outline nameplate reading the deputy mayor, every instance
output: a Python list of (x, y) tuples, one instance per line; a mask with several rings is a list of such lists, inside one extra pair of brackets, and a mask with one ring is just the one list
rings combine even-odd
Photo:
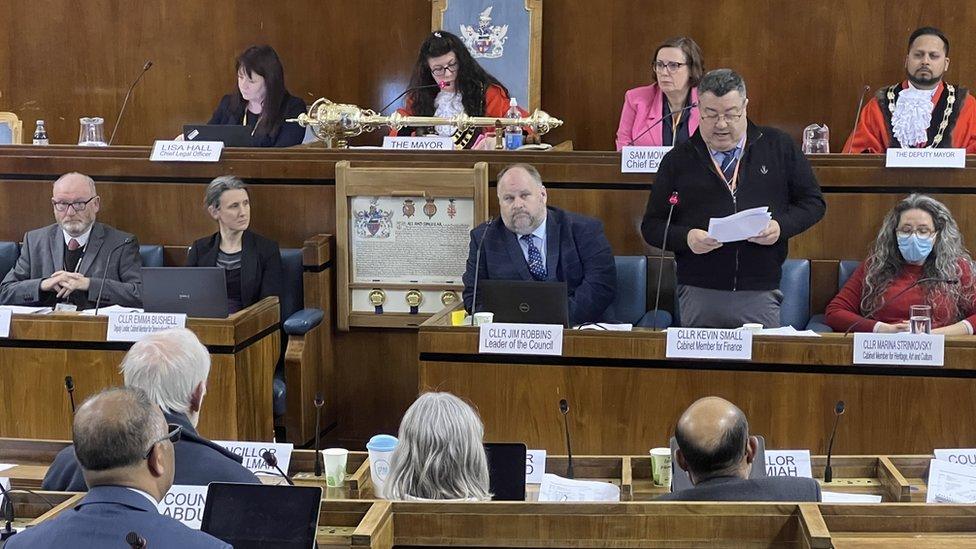
[(5, 338), (9, 337), (10, 327), (12, 315), (12, 311), (8, 309), (0, 309), (0, 338)]
[(173, 485), (170, 489), (157, 504), (157, 508), (160, 514), (176, 520), (193, 529), (200, 530), (205, 504), (208, 486)]
[(966, 154), (966, 149), (960, 148), (888, 148), (886, 156), (886, 167), (891, 168), (965, 168)]
[(667, 341), (666, 358), (718, 359), (731, 360), (750, 360), (752, 351), (752, 331), (737, 329), (674, 328), (668, 328), (667, 333)]
[(224, 143), (220, 141), (171, 141), (157, 140), (154, 144), (150, 160), (164, 162), (168, 161), (191, 162), (219, 162)]
[(108, 314), (108, 325), (106, 341), (123, 341), (132, 342), (137, 341), (151, 334), (171, 329), (185, 327), (187, 315), (180, 313), (148, 313), (115, 312)]
[(958, 464), (976, 467), (976, 448), (961, 448), (959, 449), (935, 449), (934, 454), (936, 459)]
[(669, 146), (624, 146), (621, 151), (621, 173), (657, 173), (661, 162), (666, 154), (673, 148)]
[(764, 451), (765, 457), (765, 467), (767, 476), (794, 477), (812, 478), (812, 471), (810, 454), (810, 450), (767, 450)]
[(551, 324), (488, 323), (480, 326), (479, 353), (509, 354), (522, 355), (550, 355), (561, 356), (563, 340), (563, 326)]
[(273, 467), (266, 463), (262, 456), (265, 451), (271, 452), (277, 459), (278, 467), (288, 475), (290, 460), (294, 445), (290, 443), (277, 443), (226, 441), (213, 441), (219, 445), (244, 459), (242, 465), (253, 473), (276, 476), (281, 476)]
[(454, 143), (452, 137), (442, 137), (438, 136), (422, 137), (405, 136), (403, 137), (385, 136), (383, 142), (383, 149), (422, 150), (454, 150)]
[(944, 336), (940, 335), (920, 334), (901, 334), (854, 333), (853, 364), (865, 364), (903, 366), (929, 366), (936, 367), (944, 365)]

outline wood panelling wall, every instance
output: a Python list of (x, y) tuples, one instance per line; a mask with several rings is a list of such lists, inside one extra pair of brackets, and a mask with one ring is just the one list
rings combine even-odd
[[(85, 0), (5, 0), (0, 3), (0, 32), (5, 38), (0, 49), (0, 111), (14, 111), (25, 121), (25, 134), (31, 134), (37, 117), (45, 119), (52, 142), (76, 143), (79, 116), (103, 115), (109, 134), (128, 86), (148, 58), (156, 63), (133, 94), (116, 143), (149, 145), (154, 139), (175, 136), (182, 124), (206, 121), (222, 95), (235, 89), (234, 57), (251, 43), (271, 43), (282, 56), (289, 90), (309, 103), (320, 96), (376, 109), (405, 89), (417, 50), (430, 28), (429, 0), (290, 0), (284, 3), (255, 0)], [(976, 64), (970, 59), (976, 40), (970, 31), (976, 19), (976, 3), (952, 1), (908, 2), (900, 0), (690, 0), (683, 2), (656, 0), (548, 0), (544, 3), (542, 107), (568, 123), (547, 137), (551, 143), (571, 139), (579, 150), (611, 150), (625, 90), (648, 82), (651, 53), (660, 41), (674, 35), (691, 35), (704, 49), (706, 68), (733, 67), (747, 78), (751, 117), (759, 123), (781, 127), (798, 139), (802, 128), (815, 121), (829, 124), (832, 150), (839, 151), (853, 123), (858, 96), (864, 84), (875, 88), (903, 79), (907, 36), (919, 25), (935, 25), (947, 32), (951, 40), (949, 80), (967, 87), (976, 86)], [(359, 143), (377, 143), (377, 134), (357, 139)]]

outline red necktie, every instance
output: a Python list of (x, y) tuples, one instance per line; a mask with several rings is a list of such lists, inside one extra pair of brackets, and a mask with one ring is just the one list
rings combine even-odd
[(75, 251), (80, 248), (80, 244), (79, 243), (76, 239), (72, 238), (73, 239), (70, 239), (67, 246), (69, 251)]

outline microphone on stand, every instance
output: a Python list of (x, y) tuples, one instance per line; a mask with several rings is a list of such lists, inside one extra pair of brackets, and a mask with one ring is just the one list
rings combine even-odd
[(437, 83), (409, 88), (408, 88), (378, 111), (380, 115), (388, 108), (395, 103), (400, 99), (410, 92), (428, 88), (437, 87), (443, 89), (446, 85), (443, 83)]
[(148, 544), (146, 539), (142, 537), (135, 531), (130, 531), (125, 537), (126, 543), (133, 549), (148, 549)]
[(97, 316), (101, 298), (105, 283), (111, 263), (112, 255), (122, 247), (134, 241), (134, 236), (131, 236), (126, 238), (123, 242), (114, 247), (110, 252), (105, 267), (97, 296), (96, 298), (94, 315)]
[(560, 411), (564, 419), (564, 426), (566, 437), (567, 454), (568, 458), (567, 476), (570, 480), (574, 478), (574, 472), (572, 451), (571, 446), (570, 431), (568, 423), (568, 419), (569, 405), (567, 399), (561, 399), (559, 402)]
[[(871, 90), (869, 85), (865, 85), (862, 90), (860, 96), (855, 118), (854, 124), (852, 130), (852, 135), (856, 131), (859, 121), (864, 99), (867, 92)], [(847, 150), (842, 150), (842, 154), (848, 154), (852, 152), (850, 149), (853, 147), (848, 147)], [(851, 146), (853, 145), (853, 141), (851, 141)]]
[(266, 464), (276, 470), (287, 482), (290, 486), (295, 486), (294, 481), (279, 468), (277, 457), (270, 450), (266, 450), (260, 455)]
[(476, 252), (476, 265), (474, 273), (472, 296), (471, 318), (472, 317), (471, 325), (474, 324), (473, 318), (475, 313), (477, 312), (477, 294), (481, 254), (484, 241), (488, 231), (495, 219), (494, 217), (490, 217), (487, 222), (484, 231), (481, 236)]
[(826, 464), (824, 472), (824, 482), (829, 484), (832, 480), (832, 471), (831, 462), (832, 448), (840, 416), (845, 412), (845, 405), (844, 401), (838, 401), (835, 406), (835, 418), (831, 434), (828, 445), (826, 460)]
[(4, 519), (5, 523), (4, 527), (0, 532), (0, 541), (4, 541), (10, 538), (17, 533), (16, 529), (12, 528), (12, 524), (15, 520), (14, 511), (14, 505), (8, 489), (0, 481), (0, 491), (3, 495), (3, 500), (2, 511), (4, 514)]
[(699, 106), (697, 102), (694, 102), (678, 110), (669, 113), (656, 121), (629, 142), (628, 141), (627, 146), (632, 146), (636, 141), (665, 120), (675, 115)]
[(68, 395), (71, 407), (72, 415), (74, 415), (75, 411), (75, 404), (73, 396), (74, 388), (75, 388), (73, 378), (73, 377), (69, 375), (65, 376), (65, 380), (64, 384)]
[(654, 318), (652, 330), (658, 330), (657, 326), (659, 307), (659, 302), (664, 260), (668, 233), (674, 209), (680, 202), (679, 193), (675, 191), (671, 193), (668, 202), (670, 206), (662, 240), (661, 251), (659, 257), (659, 271), (657, 281), (655, 296)]
[[(959, 284), (959, 279), (932, 277), (925, 277), (917, 280), (907, 287), (890, 298), (884, 300), (877, 306), (869, 311), (864, 317), (866, 319), (871, 319), (871, 316), (879, 311), (885, 305), (893, 301), (907, 292), (911, 290), (920, 284), (926, 282), (934, 282), (943, 283), (949, 285)], [(845, 330), (844, 334), (845, 338), (851, 331), (861, 320), (857, 320)]]
[(316, 409), (315, 444), (315, 452), (314, 475), (317, 477), (321, 477), (323, 473), (323, 467), (322, 458), (320, 450), (320, 435), (321, 431), (320, 426), (322, 409), (324, 405), (324, 399), (321, 393), (317, 393), (313, 400), (313, 404)]
[(147, 60), (144, 65), (141, 72), (139, 74), (129, 87), (120, 110), (108, 144), (110, 146), (113, 144), (116, 133), (118, 129), (128, 101), (132, 91), (136, 85), (142, 78), (147, 71), (152, 67), (153, 63), (151, 60)]

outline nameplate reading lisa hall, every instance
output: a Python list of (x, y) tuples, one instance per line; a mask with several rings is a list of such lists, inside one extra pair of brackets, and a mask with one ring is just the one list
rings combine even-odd
[(750, 360), (752, 351), (752, 331), (737, 329), (672, 328), (668, 328), (667, 333), (667, 341), (666, 358), (718, 359), (731, 360)]
[(403, 137), (385, 136), (383, 142), (383, 149), (422, 150), (454, 150), (454, 143), (451, 137), (442, 137), (438, 136), (424, 137), (419, 137), (407, 136)]
[(191, 162), (219, 162), (224, 143), (220, 141), (171, 141), (157, 140), (154, 144), (150, 160), (164, 162), (168, 161)]
[(891, 168), (965, 168), (966, 150), (961, 148), (936, 148), (904, 149), (888, 148), (886, 159), (886, 167)]
[(657, 173), (661, 162), (666, 154), (673, 148), (669, 146), (624, 146), (621, 151), (621, 173)]
[(507, 354), (520, 355), (550, 355), (561, 356), (563, 340), (563, 326), (552, 324), (489, 323), (480, 325), (479, 353)]
[(185, 328), (187, 315), (180, 313), (141, 313), (113, 312), (108, 315), (108, 325), (106, 341), (137, 341), (151, 334), (175, 328)]
[(914, 334), (901, 333), (897, 334), (854, 333), (853, 363), (900, 366), (944, 366), (944, 335)]

